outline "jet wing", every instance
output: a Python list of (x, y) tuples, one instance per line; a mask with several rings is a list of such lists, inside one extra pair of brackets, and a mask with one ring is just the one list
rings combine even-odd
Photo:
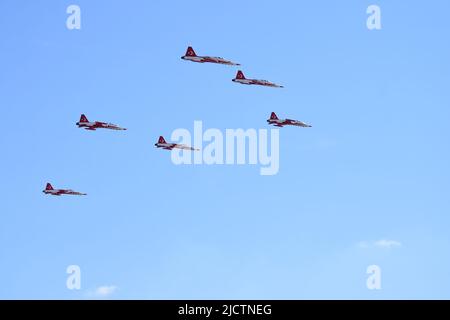
[(261, 85), (269, 86), (271, 87), (284, 88), (283, 86), (266, 80), (261, 80)]
[(181, 144), (177, 144), (173, 143), (174, 144), (170, 144), (172, 145), (162, 147), (162, 149), (169, 150), (173, 150), (174, 148), (186, 150), (197, 150), (199, 149), (195, 149), (186, 145)]
[(235, 63), (235, 62), (223, 59), (222, 59), (220, 63), (228, 65), (236, 66), (240, 66), (240, 64), (239, 63)]
[(72, 195), (81, 195), (79, 196), (83, 195), (85, 195), (87, 194), (75, 191), (70, 190), (66, 193)]
[(180, 144), (176, 144), (178, 145), (175, 145), (175, 148), (186, 150), (196, 151), (199, 150), (192, 147)]
[(309, 127), (311, 126), (305, 123), (300, 121), (296, 121), (296, 122), (292, 124), (295, 126), (305, 127)]
[(227, 60), (221, 57), (215, 57), (205, 56), (204, 59), (206, 59), (206, 62), (211, 62), (220, 64), (233, 65), (240, 65), (240, 64)]
[(284, 88), (284, 86), (274, 83), (270, 83), (270, 86), (280, 88)]

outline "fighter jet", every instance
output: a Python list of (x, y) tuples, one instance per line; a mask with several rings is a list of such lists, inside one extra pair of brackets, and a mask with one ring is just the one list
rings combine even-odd
[(270, 82), (266, 80), (248, 79), (246, 79), (242, 71), (240, 70), (239, 69), (236, 76), (232, 81), (243, 84), (250, 85), (256, 85), (267, 86), (272, 87), (283, 88), (283, 86)]
[(270, 117), (267, 121), (268, 123), (278, 127), (282, 127), (286, 125), (296, 126), (305, 127), (313, 127), (301, 121), (289, 119), (279, 119), (275, 113), (273, 112), (272, 112)]
[(199, 151), (199, 149), (196, 149), (192, 147), (182, 144), (171, 143), (167, 143), (163, 137), (161, 136), (160, 135), (158, 142), (154, 144), (157, 148), (161, 148), (167, 150), (171, 150), (175, 148), (180, 149), (196, 151)]
[(194, 62), (203, 63), (207, 62), (212, 63), (222, 64), (229, 65), (234, 65), (239, 66), (240, 64), (232, 62), (220, 57), (201, 56), (197, 56), (195, 52), (192, 47), (188, 47), (185, 55), (181, 57), (181, 59), (190, 61)]
[(50, 183), (47, 183), (45, 190), (42, 191), (43, 193), (48, 194), (55, 196), (68, 195), (76, 195), (83, 196), (88, 194), (78, 192), (68, 189), (54, 189)]
[(102, 129), (121, 130), (127, 130), (124, 128), (118, 127), (117, 125), (109, 123), (94, 121), (96, 122), (90, 122), (84, 114), (82, 114), (79, 121), (75, 124), (80, 128), (84, 128), (85, 130), (89, 130), (94, 131), (97, 129)]

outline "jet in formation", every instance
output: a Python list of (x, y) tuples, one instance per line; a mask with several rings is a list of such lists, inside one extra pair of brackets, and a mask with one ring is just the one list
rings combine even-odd
[(289, 125), (293, 126), (308, 127), (313, 127), (301, 121), (289, 119), (279, 119), (275, 113), (273, 112), (272, 112), (269, 119), (267, 121), (268, 123), (278, 127), (281, 127)]
[(167, 143), (163, 137), (161, 136), (160, 136), (157, 143), (155, 143), (155, 145), (157, 148), (161, 148), (167, 150), (171, 150), (175, 148), (178, 149), (188, 150), (195, 151), (199, 151), (199, 149), (196, 149), (192, 147), (183, 144), (171, 143)]
[(114, 124), (102, 122), (94, 121), (95, 122), (90, 122), (84, 114), (82, 114), (79, 121), (75, 124), (80, 128), (84, 128), (85, 130), (89, 130), (94, 131), (97, 129), (102, 129), (121, 130), (127, 130), (124, 128), (122, 128)]
[(48, 194), (55, 196), (68, 195), (76, 195), (83, 196), (88, 194), (78, 192), (68, 189), (54, 189), (50, 183), (47, 183), (45, 190), (43, 190), (43, 193)]
[(195, 52), (192, 47), (188, 47), (185, 55), (181, 57), (181, 59), (190, 61), (194, 62), (203, 63), (207, 62), (228, 65), (234, 65), (239, 66), (240, 64), (232, 62), (220, 57), (202, 56), (197, 56)]
[(266, 80), (250, 79), (248, 79), (246, 78), (241, 70), (238, 70), (236, 77), (231, 81), (235, 82), (248, 85), (257, 85), (273, 87), (279, 88), (283, 88), (283, 86), (270, 82)]

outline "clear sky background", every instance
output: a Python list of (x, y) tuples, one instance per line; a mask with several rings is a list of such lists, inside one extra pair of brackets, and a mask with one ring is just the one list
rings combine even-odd
[[(449, 21), (450, 4), (448, 0), (418, 1), (317, 0), (313, 1), (25, 1), (1, 0), (0, 5), (0, 106), (2, 115), (0, 209), (0, 298), (65, 299), (105, 298), (120, 299), (250, 299), (367, 299), (450, 298), (450, 168)], [(268, 128), (266, 121), (271, 112), (313, 124), (313, 128), (281, 128), (280, 133), (280, 172), (274, 176), (260, 176), (258, 166), (174, 166), (167, 151), (153, 148), (159, 134), (169, 138), (174, 128), (192, 129), (194, 120), (202, 120), (205, 128)], [(271, 80), (286, 86), (283, 90), (234, 84), (235, 67), (191, 63), (180, 59), (189, 44), (200, 54), (220, 56), (241, 63), (246, 76)], [(126, 132), (104, 131), (89, 132), (74, 126), (82, 112), (91, 120), (109, 121), (128, 128)], [(52, 197), (41, 194), (46, 182), (88, 193), (87, 197)], [(377, 3), (382, 9), (382, 31), (369, 31), (366, 27), (368, 5)], [(81, 30), (66, 29), (66, 7), (72, 3), (81, 6)], [(81, 266), (81, 291), (66, 289), (66, 267), (73, 264)], [(382, 269), (382, 290), (368, 290), (366, 268), (374, 263)], [(106, 294), (98, 288), (105, 286), (117, 288)]]

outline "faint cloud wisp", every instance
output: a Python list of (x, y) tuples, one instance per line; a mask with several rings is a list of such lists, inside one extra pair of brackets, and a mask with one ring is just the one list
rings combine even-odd
[(382, 239), (377, 241), (373, 244), (377, 247), (384, 248), (398, 248), (402, 246), (402, 243), (398, 241), (392, 240), (391, 240)]
[(400, 241), (385, 239), (381, 239), (376, 241), (371, 242), (365, 241), (359, 242), (357, 246), (360, 248), (364, 249), (369, 248), (383, 248), (385, 249), (398, 248), (402, 247), (402, 243)]
[(88, 291), (87, 296), (90, 298), (107, 298), (116, 292), (117, 288), (116, 286), (112, 285), (103, 285), (105, 286), (100, 286), (96, 288), (93, 290)]

